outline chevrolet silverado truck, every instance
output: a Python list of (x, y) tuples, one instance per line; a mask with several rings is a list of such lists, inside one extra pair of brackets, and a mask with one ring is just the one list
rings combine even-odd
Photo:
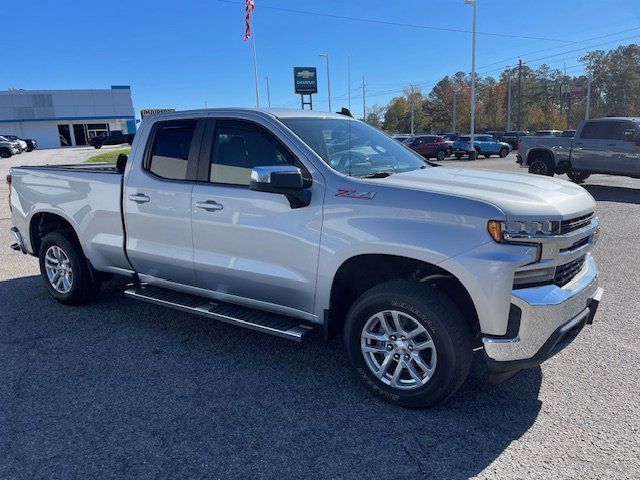
[(88, 302), (98, 294), (101, 284), (115, 273), (131, 279), (124, 296), (298, 341), (318, 329), (328, 339), (340, 334), (356, 377), (371, 393), (395, 404), (416, 408), (432, 406), (450, 397), (465, 381), (474, 357), (487, 365), (491, 377), (498, 382), (524, 368), (536, 366), (570, 343), (585, 325), (591, 324), (601, 297), (596, 264), (590, 253), (599, 233), (594, 200), (582, 187), (562, 180), (522, 174), (436, 166), (383, 133), (347, 115), (289, 110), (215, 109), (156, 114), (143, 120), (128, 157), (121, 155), (117, 164), (14, 167), (8, 176), (15, 251), (38, 256), (44, 287), (56, 301), (72, 305)]
[(528, 169), (530, 173), (549, 176), (566, 173), (570, 179), (576, 183), (582, 183), (593, 173), (627, 176), (640, 178), (640, 118), (610, 117), (606, 118), (582, 121), (573, 136), (521, 137), (516, 163)]

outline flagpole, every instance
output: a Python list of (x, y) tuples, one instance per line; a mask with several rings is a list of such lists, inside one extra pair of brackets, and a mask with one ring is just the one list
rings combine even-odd
[(253, 12), (252, 10), (250, 17), (251, 38), (252, 42), (253, 54), (253, 63), (255, 82), (256, 104), (256, 108), (259, 108), (259, 85), (257, 65), (256, 49), (255, 38), (255, 33), (253, 25)]

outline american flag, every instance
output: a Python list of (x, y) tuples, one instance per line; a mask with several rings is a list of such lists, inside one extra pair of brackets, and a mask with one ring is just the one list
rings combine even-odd
[(251, 13), (255, 8), (255, 0), (246, 0), (246, 12), (245, 17), (246, 23), (245, 34), (244, 39), (245, 41), (251, 38)]

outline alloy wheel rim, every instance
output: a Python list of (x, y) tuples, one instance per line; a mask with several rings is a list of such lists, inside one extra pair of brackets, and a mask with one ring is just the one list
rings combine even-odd
[(45, 254), (45, 269), (50, 285), (58, 292), (64, 294), (68, 293), (71, 289), (73, 284), (73, 270), (69, 258), (62, 248), (56, 245), (52, 245), (47, 250)]
[(542, 174), (546, 172), (546, 170), (545, 165), (541, 162), (537, 161), (539, 162), (534, 162), (531, 169), (533, 174)]
[(437, 354), (435, 345), (432, 338), (425, 327), (411, 315), (397, 310), (385, 310), (372, 315), (365, 324), (361, 333), (361, 349), (365, 362), (370, 370), (379, 380), (393, 388), (404, 390), (412, 390), (422, 387), (433, 377), (437, 364)]

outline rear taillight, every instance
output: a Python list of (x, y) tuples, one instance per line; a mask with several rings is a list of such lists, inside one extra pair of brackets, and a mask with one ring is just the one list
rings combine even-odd
[(11, 190), (12, 178), (11, 174), (7, 174), (9, 175), (6, 175), (6, 182), (8, 186), (9, 193), (8, 198), (10, 212), (12, 212), (11, 197)]

